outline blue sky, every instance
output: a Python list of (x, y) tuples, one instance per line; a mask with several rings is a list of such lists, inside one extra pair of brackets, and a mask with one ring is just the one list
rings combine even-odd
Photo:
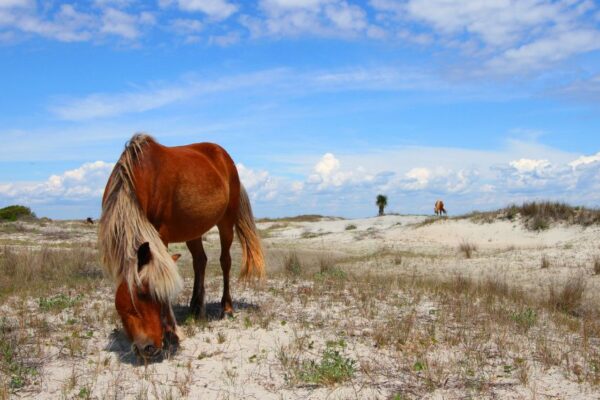
[(529, 199), (554, 199), (592, 206), (600, 206), (600, 5), (593, 1), (491, 0), (487, 1), (419, 0), (262, 0), (252, 1), (220, 0), (102, 0), (79, 2), (0, 0), (0, 206), (17, 203), (29, 205), (39, 214), (55, 218), (98, 217), (100, 198), (106, 179), (126, 140), (135, 132), (146, 131), (168, 146), (203, 141), (218, 142), (230, 152), (252, 197), (257, 216), (277, 216), (314, 213), (359, 217), (376, 214), (375, 194), (388, 194), (390, 212), (430, 213), (436, 198), (443, 198), (451, 214), (491, 208)]

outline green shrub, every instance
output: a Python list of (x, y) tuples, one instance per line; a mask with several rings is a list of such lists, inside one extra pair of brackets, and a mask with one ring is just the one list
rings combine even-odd
[(20, 205), (12, 205), (0, 209), (0, 221), (15, 221), (21, 219), (28, 218), (35, 219), (36, 217), (34, 213), (32, 212), (30, 208)]

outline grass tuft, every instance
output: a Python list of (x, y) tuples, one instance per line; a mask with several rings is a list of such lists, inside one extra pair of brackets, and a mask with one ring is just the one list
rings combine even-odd
[(290, 276), (299, 276), (302, 272), (303, 268), (300, 259), (298, 255), (295, 251), (290, 251), (286, 256), (283, 264), (285, 273)]
[(460, 243), (459, 247), (459, 251), (463, 253), (464, 254), (466, 258), (470, 259), (475, 251), (477, 251), (477, 246), (469, 241), (464, 240)]
[(550, 261), (546, 255), (543, 255), (541, 259), (541, 269), (548, 269), (550, 266)]
[(561, 285), (557, 287), (557, 284), (553, 284), (549, 286), (548, 303), (550, 307), (558, 311), (573, 315), (577, 315), (579, 308), (581, 307), (582, 301), (586, 287), (586, 283), (583, 276), (579, 275), (580, 276), (573, 276)]

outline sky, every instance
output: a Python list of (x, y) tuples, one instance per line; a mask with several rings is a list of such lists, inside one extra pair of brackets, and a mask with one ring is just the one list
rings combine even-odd
[(380, 193), (388, 195), (388, 212), (432, 214), (434, 201), (442, 198), (450, 215), (499, 207), (528, 200), (556, 200), (594, 207), (600, 206), (600, 2), (582, 0), (248, 0), (95, 0), (75, 2), (23, 0), (0, 0), (0, 207), (12, 204), (29, 205), (37, 215), (61, 219), (99, 217), (105, 183), (127, 140), (136, 132), (147, 132), (166, 146), (208, 141), (222, 145), (234, 159), (258, 217), (276, 217), (310, 213), (364, 218), (376, 214), (375, 196)]

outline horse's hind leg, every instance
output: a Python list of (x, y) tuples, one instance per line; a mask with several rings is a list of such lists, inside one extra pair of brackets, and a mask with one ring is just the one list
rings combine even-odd
[(197, 318), (205, 318), (206, 316), (205, 301), (204, 303), (205, 293), (204, 287), (205, 271), (207, 262), (207, 258), (204, 249), (203, 250), (202, 238), (201, 238), (186, 242), (188, 248), (192, 254), (194, 273), (194, 281), (193, 292), (190, 304), (190, 312)]
[(222, 315), (232, 316), (234, 311), (230, 293), (230, 289), (229, 285), (230, 279), (231, 259), (230, 250), (234, 236), (234, 223), (226, 218), (225, 220), (218, 224), (219, 234), (220, 235), (221, 251), (220, 262), (223, 274), (223, 294), (221, 302), (222, 308)]

